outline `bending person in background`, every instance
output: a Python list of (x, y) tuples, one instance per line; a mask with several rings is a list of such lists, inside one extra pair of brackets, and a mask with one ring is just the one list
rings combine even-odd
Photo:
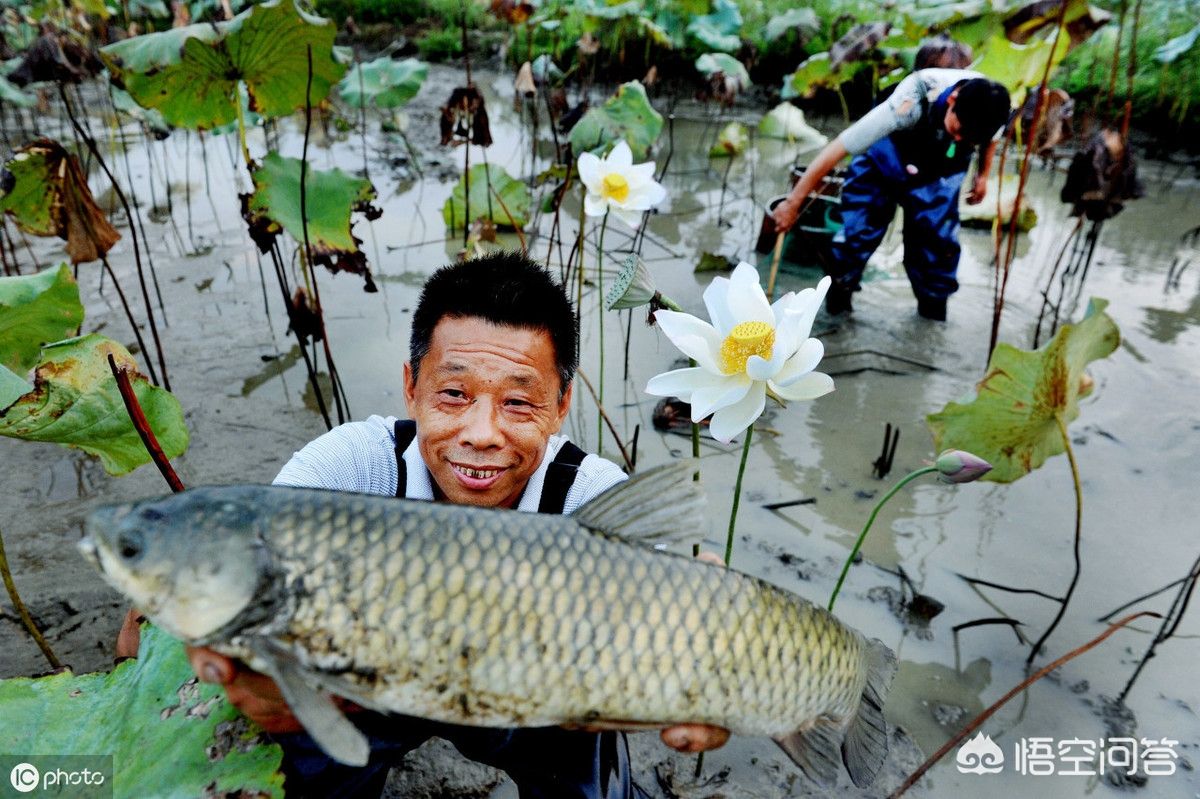
[(880, 243), (899, 206), (904, 210), (904, 264), (922, 317), (944, 322), (948, 297), (958, 289), (956, 274), (960, 255), (958, 196), (973, 155), (979, 150), (979, 162), (967, 202), (973, 204), (983, 201), (997, 136), (1010, 116), (1010, 97), (1005, 87), (970, 70), (929, 68), (915, 72), (900, 82), (892, 95), (828, 144), (807, 168), (786, 199), (775, 208), (773, 218), (778, 232), (791, 229), (809, 195), (846, 155), (854, 155), (841, 196), (842, 230), (833, 238), (831, 262), (825, 266), (833, 281), (825, 302), (829, 313), (851, 312), (851, 295), (857, 290), (868, 259)]

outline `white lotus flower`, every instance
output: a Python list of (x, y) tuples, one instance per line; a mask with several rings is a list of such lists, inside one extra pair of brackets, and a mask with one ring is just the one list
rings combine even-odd
[(639, 226), (643, 212), (656, 206), (666, 198), (667, 193), (664, 187), (653, 179), (655, 163), (633, 164), (631, 151), (625, 140), (619, 140), (604, 160), (586, 151), (579, 156), (577, 164), (580, 178), (585, 187), (584, 209), (587, 216), (601, 216), (610, 211), (634, 230)]
[(697, 367), (675, 370), (652, 377), (645, 389), (651, 396), (676, 396), (690, 403), (693, 423), (713, 414), (709, 432), (716, 439), (726, 443), (753, 424), (764, 409), (767, 392), (782, 400), (811, 400), (833, 391), (832, 377), (814, 370), (823, 356), (823, 344), (808, 335), (831, 282), (827, 276), (816, 287), (786, 294), (771, 305), (759, 283), (756, 269), (742, 261), (729, 278), (716, 277), (703, 295), (712, 324), (688, 314), (663, 310), (655, 312), (655, 321), (676, 347), (698, 363)]

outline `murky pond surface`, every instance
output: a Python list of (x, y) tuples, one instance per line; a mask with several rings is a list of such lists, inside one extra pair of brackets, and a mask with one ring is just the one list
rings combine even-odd
[[(1152, 163), (1142, 167), (1149, 193), (1104, 227), (1074, 318), (1090, 296), (1107, 298), (1124, 340), (1116, 353), (1090, 367), (1097, 385), (1072, 427), (1084, 492), (1083, 573), (1074, 601), (1039, 663), (1046, 663), (1100, 633), (1102, 614), (1184, 575), (1197, 554), (1200, 364), (1200, 253), (1177, 252), (1178, 237), (1200, 221), (1200, 183)], [(902, 244), (897, 225), (875, 258), (852, 317), (816, 322), (837, 391), (821, 400), (768, 410), (755, 428), (733, 564), (820, 603), (826, 600), (850, 545), (879, 495), (934, 453), (923, 417), (971, 391), (986, 362), (992, 291), (990, 233), (965, 230), (960, 282), (945, 325), (920, 320), (901, 264)], [(884, 508), (839, 601), (840, 618), (895, 648), (902, 664), (885, 711), (928, 752), (1022, 679), (1027, 648), (1008, 626), (952, 627), (972, 620), (1005, 615), (1021, 621), (1027, 638), (1037, 638), (1058, 607), (1034, 595), (971, 587), (960, 575), (1059, 594), (1070, 580), (1074, 501), (1068, 461), (1060, 455), (1013, 485), (915, 483)], [(245, 176), (234, 172), (230, 137), (207, 137), (208, 193), (199, 139), (178, 134), (150, 148), (136, 135), (128, 156), (141, 204), (164, 203), (168, 173), (174, 213), (145, 221), (170, 323), (163, 333), (174, 388), (188, 415), (193, 445), (178, 465), (185, 483), (267, 482), (290, 453), (323, 431), (269, 269), (261, 267), (239, 217), (236, 195)], [(366, 148), (383, 218), (355, 227), (374, 266), (379, 294), (365, 294), (356, 276), (319, 274), (330, 340), (354, 415), (403, 414), (402, 377), (412, 307), (424, 278), (459, 251), (460, 237), (448, 241), (440, 209), (461, 169), (461, 153), (436, 146), (436, 106), (460, 79), (455, 70), (436, 68), (410, 111), (410, 137), (422, 157), (423, 178), (412, 172), (402, 142), (373, 126)], [(99, 502), (163, 492), (159, 476), (149, 468), (115, 481), (77, 452), (0, 439), (0, 522), (23, 594), (77, 670), (105, 667), (121, 606), (73, 553), (82, 514)], [(699, 316), (709, 275), (692, 273), (702, 251), (752, 260), (763, 201), (783, 191), (797, 147), (764, 140), (734, 165), (722, 190), (723, 164), (705, 156), (718, 128), (705, 107), (679, 105), (666, 184), (671, 197), (650, 222), (642, 253), (662, 291)], [(1058, 797), (1118, 795), (1102, 778), (1082, 776), (1018, 776), (1011, 762), (1021, 739), (1094, 740), (1109, 737), (1098, 706), (1120, 692), (1157, 627), (1148, 621), (1121, 632), (1012, 701), (983, 727), (1006, 753), (1010, 766), (1000, 775), (960, 774), (950, 754), (927, 781), (934, 796)], [(1142, 796), (1200, 796), (1200, 780), (1188, 766), (1200, 758), (1199, 622), (1193, 613), (1147, 667), (1129, 698), (1140, 737), (1175, 740), (1182, 764), (1174, 776), (1152, 778)], [(676, 362), (675, 348), (635, 310), (626, 359), (626, 316), (605, 313), (605, 404), (626, 443), (639, 425), (637, 462), (649, 465), (691, 450), (686, 435), (654, 431), (646, 380)], [(1034, 169), (1028, 193), (1041, 222), (1019, 242), (1000, 339), (1029, 348), (1048, 273), (1074, 222), (1056, 196), (1061, 175)], [(486, 80), (495, 142), (487, 157), (519, 177), (536, 174), (549, 165), (550, 139), (543, 123), (535, 164), (529, 130), (512, 107), (509, 78)], [(721, 550), (741, 442), (726, 446), (704, 438), (702, 470), (712, 507), (705, 546)], [(79, 271), (89, 321), (126, 344), (133, 340), (110, 288), (101, 295), (97, 270), (89, 264)], [(38, 652), (6, 612), (0, 616), (0, 677), (39, 670)], [(580, 385), (566, 431), (578, 444), (620, 460), (611, 436), (598, 443), (595, 405)], [(311, 155), (314, 166), (361, 170), (363, 152), (356, 133), (327, 139), (318, 127)], [(926, 626), (901, 620), (893, 610), (902, 587), (897, 568), (946, 609)], [(584, 293), (582, 366), (594, 384), (598, 379), (598, 291), (590, 285)], [(736, 743), (710, 761), (748, 772), (775, 750)], [(892, 473), (885, 481), (871, 476), (887, 422), (902, 431)], [(610, 279), (632, 240), (614, 219), (605, 236), (605, 271)], [(530, 251), (545, 257), (552, 218), (543, 214), (530, 226)], [(563, 208), (564, 254), (576, 236), (579, 198), (574, 192)], [(114, 251), (114, 264), (133, 288), (128, 239)], [(813, 285), (815, 272), (782, 274), (784, 291)], [(586, 264), (595, 276), (597, 223), (589, 222)], [(32, 242), (43, 265), (61, 256), (56, 243)], [(282, 151), (298, 157), (302, 141), (285, 125)], [(1168, 272), (1179, 256), (1195, 262), (1170, 286)], [(670, 149), (665, 132), (657, 153), (661, 165)], [(1167, 595), (1146, 606), (1166, 610)], [(764, 506), (813, 499), (773, 510)]]

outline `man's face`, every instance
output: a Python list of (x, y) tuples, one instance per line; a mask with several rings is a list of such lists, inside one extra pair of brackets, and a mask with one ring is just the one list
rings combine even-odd
[(944, 118), (944, 127), (947, 133), (957, 142), (964, 140), (961, 133), (961, 122), (957, 114), (956, 107), (956, 101), (957, 89), (948, 96), (946, 101), (947, 109)]
[(435, 325), (428, 354), (421, 360), (418, 377), (414, 382), (410, 363), (405, 363), (405, 393), (409, 416), (416, 422), (419, 450), (433, 477), (437, 498), (460, 504), (514, 508), (526, 484), (543, 459), (550, 435), (558, 431), (570, 406), (570, 388), (559, 398), (560, 383), (552, 340), (548, 332), (493, 324), (479, 317), (443, 318)]

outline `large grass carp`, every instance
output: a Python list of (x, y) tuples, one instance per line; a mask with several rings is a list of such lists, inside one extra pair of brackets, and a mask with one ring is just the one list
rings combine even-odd
[(695, 537), (702, 524), (702, 496), (686, 461), (641, 474), (598, 497), (571, 516), (535, 514), (309, 489), (262, 486), (211, 487), (95, 512), (80, 547), (111, 583), (157, 624), (188, 643), (213, 647), (274, 678), (298, 719), (329, 755), (350, 765), (367, 762), (367, 741), (329, 698), (335, 693), (373, 710), (426, 717), (452, 723), (501, 727), (567, 725), (631, 728), (693, 722), (723, 726), (738, 734), (771, 736), (814, 780), (834, 782), (841, 759), (856, 785), (870, 784), (887, 754), (882, 705), (896, 665), (892, 652), (849, 628), (822, 608), (759, 579), (650, 546), (672, 535)]

